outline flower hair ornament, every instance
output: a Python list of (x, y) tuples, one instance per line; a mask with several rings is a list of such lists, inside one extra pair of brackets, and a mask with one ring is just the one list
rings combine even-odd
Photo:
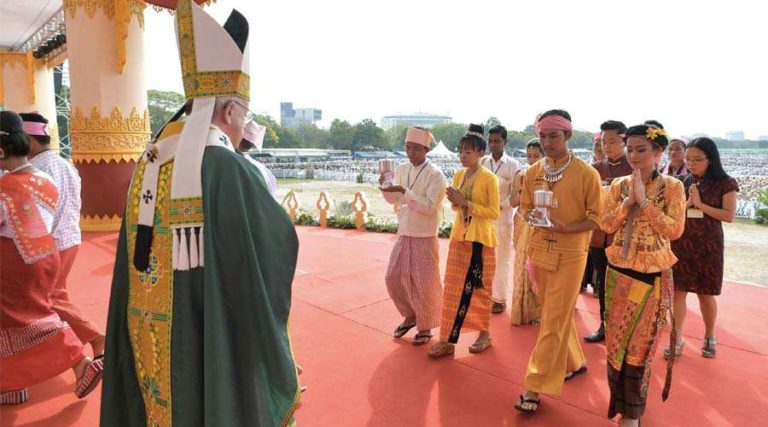
[(646, 133), (646, 138), (647, 138), (652, 141), (654, 141), (660, 136), (662, 136), (668, 139), (669, 138), (667, 133), (664, 129), (655, 127), (656, 126), (648, 126)]

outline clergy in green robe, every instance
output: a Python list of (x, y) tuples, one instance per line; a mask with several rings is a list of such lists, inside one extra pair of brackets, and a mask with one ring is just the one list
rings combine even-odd
[[(194, 229), (205, 266), (177, 272), (171, 267), (172, 249), (171, 222), (175, 214), (169, 195), (170, 183), (174, 163), (172, 159), (160, 167), (154, 230), (147, 269), (139, 272), (135, 267), (138, 204), (142, 202), (140, 187), (147, 162), (142, 160), (133, 178), (127, 210), (119, 238), (109, 309), (101, 421), (102, 426), (280, 426), (289, 423), (299, 398), (298, 383), (287, 330), (291, 291), (298, 250), (298, 241), (292, 221), (270, 194), (264, 180), (246, 159), (223, 147), (210, 146), (205, 149), (202, 166), (204, 233)], [(157, 142), (161, 145), (174, 142), (171, 136)], [(181, 127), (174, 124), (166, 126), (166, 132)]]
[(101, 414), (102, 427), (175, 426), (283, 426), (291, 424), (300, 393), (287, 327), (291, 300), (291, 289), (298, 253), (298, 240), (291, 219), (270, 194), (261, 173), (233, 150), (232, 141), (239, 141), (250, 114), (247, 110), (249, 79), (246, 69), (231, 69), (247, 63), (247, 21), (235, 11), (222, 28), (191, 0), (179, 0), (176, 15), (185, 91), (191, 107), (185, 118), (174, 117), (148, 146), (138, 164), (131, 183), (118, 244), (109, 306)]

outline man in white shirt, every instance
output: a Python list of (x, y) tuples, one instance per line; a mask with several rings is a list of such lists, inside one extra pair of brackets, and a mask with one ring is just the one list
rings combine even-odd
[(496, 247), (496, 267), (493, 285), (493, 300), (492, 313), (502, 313), (506, 308), (507, 291), (509, 287), (511, 273), (512, 239), (514, 212), (517, 202), (513, 200), (513, 193), (512, 189), (514, 178), (520, 171), (519, 163), (505, 153), (505, 147), (507, 143), (507, 131), (501, 124), (489, 129), (488, 143), (491, 154), (481, 159), (481, 165), (495, 173), (499, 180), (501, 211), (496, 224), (498, 243)]
[(67, 278), (74, 263), (81, 241), (81, 234), (79, 225), (81, 204), (80, 190), (81, 180), (75, 167), (58, 155), (58, 153), (50, 148), (50, 138), (47, 119), (38, 113), (21, 113), (25, 132), (30, 136), (30, 161), (34, 167), (49, 175), (59, 190), (59, 197), (53, 225), (53, 237), (60, 259), (56, 286), (51, 294), (52, 306), (62, 320), (66, 321), (81, 341), (90, 344), (96, 357), (104, 354), (104, 336), (97, 326), (85, 317), (75, 305), (70, 302), (66, 287)]
[(394, 178), (390, 186), (383, 174), (380, 179), (381, 190), (386, 201), (395, 205), (398, 215), (398, 239), (392, 251), (385, 279), (389, 294), (404, 320), (394, 331), (394, 336), (399, 339), (415, 326), (418, 332), (412, 341), (413, 345), (424, 345), (431, 339), (431, 329), (440, 325), (441, 316), (442, 290), (439, 271), (439, 248), (437, 236), (441, 218), (441, 208), (446, 188), (446, 180), (441, 170), (426, 158), (433, 137), (430, 132), (422, 128), (409, 128), (406, 135), (405, 148), (409, 162), (399, 165), (394, 172)]

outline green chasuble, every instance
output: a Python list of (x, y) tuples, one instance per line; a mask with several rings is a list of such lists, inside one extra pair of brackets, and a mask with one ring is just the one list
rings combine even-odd
[(197, 211), (204, 214), (204, 233), (199, 233), (199, 250), (204, 256), (204, 266), (176, 272), (171, 266), (172, 244), (170, 225), (180, 209), (190, 208), (169, 200), (173, 160), (160, 166), (149, 265), (146, 271), (137, 271), (133, 263), (141, 188), (146, 162), (143, 158), (134, 175), (118, 244), (109, 308), (100, 424), (105, 427), (138, 426), (282, 426), (291, 424), (300, 393), (287, 328), (291, 299), (291, 289), (298, 253), (298, 241), (292, 221), (270, 194), (262, 176), (246, 159), (223, 147), (206, 147), (202, 164), (203, 199)]

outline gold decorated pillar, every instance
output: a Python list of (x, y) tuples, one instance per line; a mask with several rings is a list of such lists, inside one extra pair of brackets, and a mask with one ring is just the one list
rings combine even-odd
[(49, 120), (49, 131), (51, 135), (51, 147), (58, 150), (59, 142), (56, 118), (56, 108), (53, 71), (46, 63), (33, 57), (31, 52), (0, 52), (0, 103), (5, 109), (20, 113), (37, 111)]
[(70, 132), (73, 160), (82, 178), (82, 196), (81, 225), (84, 231), (109, 231), (118, 229), (125, 207), (126, 196), (132, 173), (150, 135), (150, 124), (144, 75), (143, 16), (145, 5), (141, 0), (64, 0), (71, 87), (71, 107)]

